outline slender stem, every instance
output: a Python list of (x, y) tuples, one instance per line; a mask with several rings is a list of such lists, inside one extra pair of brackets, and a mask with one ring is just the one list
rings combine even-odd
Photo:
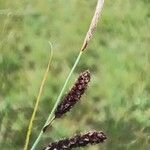
[(48, 73), (49, 71), (52, 58), (52, 46), (50, 42), (49, 41), (51, 48), (51, 49), (50, 53), (51, 51), (50, 55), (49, 60), (45, 73), (43, 77), (43, 80), (42, 80), (40, 88), (38, 94), (34, 108), (31, 118), (29, 124), (27, 133), (24, 147), (24, 150), (28, 150), (28, 147), (31, 134), (33, 123), (35, 116), (37, 111), (41, 96), (42, 96), (43, 89), (48, 76)]
[(39, 135), (35, 141), (31, 149), (32, 150), (34, 150), (39, 142), (41, 138), (43, 133), (44, 133), (43, 130), (44, 127), (48, 125), (50, 125), (54, 118), (54, 113), (58, 105), (65, 90), (68, 82), (70, 78), (78, 63), (80, 59), (83, 52), (84, 51), (80, 51), (78, 56), (69, 74), (67, 77), (66, 81), (65, 82), (59, 95), (53, 108), (46, 122)]
[[(42, 129), (39, 134), (36, 140), (31, 149), (32, 150), (34, 150), (39, 142), (41, 138), (43, 133), (44, 133), (43, 128)], [(55, 118), (53, 116), (51, 120), (50, 121), (50, 125), (52, 123)], [(44, 126), (45, 126), (45, 125), (44, 124)]]

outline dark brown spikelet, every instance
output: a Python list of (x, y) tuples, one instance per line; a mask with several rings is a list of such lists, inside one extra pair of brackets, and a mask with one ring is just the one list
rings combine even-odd
[(87, 70), (85, 71), (79, 75), (79, 76), (73, 87), (71, 89), (65, 96), (58, 106), (55, 112), (55, 118), (59, 118), (73, 107), (73, 105), (79, 101), (81, 97), (84, 93), (87, 87), (89, 82), (90, 82), (90, 72)]
[(44, 150), (71, 150), (73, 148), (83, 147), (88, 145), (89, 144), (96, 144), (101, 143), (105, 141), (107, 139), (105, 134), (101, 131), (94, 131), (92, 132), (92, 131), (85, 134), (81, 135), (77, 135), (71, 138), (61, 140), (57, 142), (50, 143), (48, 146), (43, 149)]

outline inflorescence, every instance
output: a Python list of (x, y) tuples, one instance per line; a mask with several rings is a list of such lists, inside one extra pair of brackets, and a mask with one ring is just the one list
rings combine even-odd
[(43, 149), (44, 150), (71, 150), (73, 148), (83, 147), (88, 145), (89, 144), (96, 144), (101, 143), (105, 141), (107, 139), (105, 134), (101, 131), (94, 131), (92, 132), (92, 131), (85, 134), (78, 134), (73, 137), (61, 140), (57, 142), (50, 143), (48, 146)]
[(87, 70), (85, 71), (79, 75), (78, 79), (77, 80), (74, 84), (74, 85), (71, 89), (65, 96), (58, 106), (55, 112), (55, 118), (59, 118), (63, 116), (62, 115), (69, 111), (80, 99), (81, 97), (84, 93), (87, 88), (88, 84), (90, 81), (91, 75), (90, 77), (90, 72)]

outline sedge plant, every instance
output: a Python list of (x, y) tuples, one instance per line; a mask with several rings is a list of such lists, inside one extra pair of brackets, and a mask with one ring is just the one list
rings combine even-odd
[[(90, 41), (93, 36), (93, 34), (96, 29), (99, 18), (100, 18), (104, 2), (104, 0), (98, 0), (97, 3), (94, 15), (93, 16), (89, 29), (86, 35), (81, 48), (73, 66), (67, 77), (54, 105), (48, 117), (39, 134), (32, 146), (31, 149), (31, 150), (35, 150), (42, 137), (42, 136), (44, 133), (55, 119), (61, 117), (61, 115), (67, 111), (72, 107), (72, 102), (70, 107), (69, 105), (66, 110), (65, 107), (64, 107), (66, 103), (64, 103), (69, 101), (67, 99), (65, 102), (65, 100), (61, 103), (62, 96), (64, 93), (67, 85), (70, 79), (70, 78), (78, 64), (81, 57), (85, 52)], [(65, 140), (61, 140), (64, 142), (59, 141), (48, 145), (45, 149), (45, 150), (56, 149), (55, 150), (59, 149), (59, 150), (75, 148), (80, 146), (85, 145), (85, 146), (89, 143), (96, 143), (103, 142), (106, 138), (106, 137), (102, 132), (98, 132), (94, 131), (81, 135), (77, 136)], [(40, 93), (39, 95), (35, 107), (30, 121), (29, 126), (27, 133), (26, 141), (25, 143), (24, 150), (28, 150), (29, 141), (32, 129), (33, 123), (37, 109), (41, 95)], [(81, 74), (85, 77), (85, 75), (87, 80), (84, 80), (83, 78), (84, 86), (80, 87), (84, 89), (84, 87), (89, 81), (89, 72), (87, 71), (86, 70), (85, 74)], [(68, 148), (63, 145), (65, 142), (63, 141), (71, 141), (74, 140), (75, 144), (71, 143), (72, 145), (72, 147), (69, 147), (71, 145), (67, 145), (68, 147)], [(57, 143), (59, 146), (61, 142), (63, 147), (57, 147)], [(51, 147), (50, 145), (55, 145), (56, 147), (54, 148), (53, 146)], [(80, 99), (80, 97), (78, 97), (78, 94), (76, 94), (78, 99)], [(43, 87), (45, 83), (45, 81), (43, 85), (42, 83), (42, 87)], [(81, 95), (82, 93), (79, 89), (80, 93)], [(75, 102), (76, 104), (76, 99)]]

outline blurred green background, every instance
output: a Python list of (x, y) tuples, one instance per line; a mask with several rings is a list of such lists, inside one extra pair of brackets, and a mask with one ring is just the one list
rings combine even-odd
[[(76, 105), (66, 116), (61, 119), (54, 122), (52, 129), (45, 134), (37, 149), (40, 149), (49, 142), (66, 137), (71, 136), (79, 132), (84, 132), (95, 129), (104, 131), (107, 135), (108, 139), (106, 143), (85, 148), (83, 149), (90, 150), (149, 150), (150, 144), (150, 31), (150, 4), (149, 0), (117, 0), (113, 1), (106, 1), (104, 7), (101, 21), (100, 21), (96, 32), (86, 52), (83, 56), (69, 83), (68, 88), (70, 88), (75, 79), (81, 71), (88, 69), (92, 72), (92, 79), (89, 87), (81, 102)], [(22, 150), (24, 143), (28, 125), (33, 109), (41, 81), (47, 65), (50, 51), (49, 40), (53, 46), (53, 59), (49, 75), (35, 120), (30, 145), (32, 145), (47, 117), (76, 58), (90, 23), (96, 4), (96, 0), (26, 0), (22, 1), (18, 0), (0, 0), (0, 149), (5, 150)]]

